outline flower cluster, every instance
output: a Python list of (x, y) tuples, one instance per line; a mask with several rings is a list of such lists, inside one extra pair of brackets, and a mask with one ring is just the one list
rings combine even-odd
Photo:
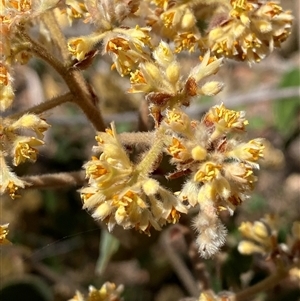
[(86, 172), (86, 176), (89, 181), (89, 185), (81, 190), (81, 195), (84, 205), (82, 206), (92, 212), (92, 216), (98, 220), (104, 220), (107, 224), (110, 232), (117, 223), (126, 229), (134, 228), (150, 235), (149, 229), (152, 227), (159, 231), (165, 223), (177, 223), (181, 213), (187, 213), (186, 209), (171, 192), (164, 188), (155, 180), (149, 177), (153, 163), (153, 159), (156, 160), (157, 152), (161, 151), (162, 142), (157, 143), (153, 148), (150, 156), (145, 156), (140, 163), (134, 164), (131, 162), (117, 135), (114, 125), (104, 133), (98, 133), (96, 139), (99, 145), (94, 149), (101, 152), (100, 157), (94, 157), (84, 165)]
[(286, 260), (293, 260), (294, 257), (299, 256), (300, 248), (300, 222), (296, 220), (293, 224), (291, 231), (291, 235), (287, 238), (286, 243), (279, 243), (278, 236), (280, 223), (279, 222), (279, 217), (274, 216), (270, 215), (265, 215), (261, 220), (253, 222), (244, 222), (240, 225), (239, 230), (245, 239), (240, 242), (238, 246), (239, 252), (246, 255), (257, 253), (267, 256), (277, 258), (278, 256), (282, 258), (284, 256)]
[(113, 283), (107, 282), (105, 282), (99, 290), (92, 286), (89, 287), (89, 292), (87, 297), (86, 297), (81, 293), (78, 290), (75, 295), (72, 299), (69, 299), (69, 301), (119, 301), (123, 300), (120, 296), (123, 291), (123, 286), (121, 285), (117, 286)]
[(164, 42), (160, 42), (153, 52), (154, 61), (149, 61), (140, 64), (140, 66), (136, 71), (131, 73), (130, 82), (131, 82), (130, 93), (136, 93), (141, 92), (146, 93), (146, 98), (150, 105), (150, 111), (155, 120), (159, 122), (162, 112), (167, 108), (179, 107), (180, 105), (188, 106), (192, 97), (203, 95), (215, 95), (221, 91), (223, 84), (216, 81), (208, 82), (198, 85), (205, 80), (211, 75), (217, 72), (223, 60), (210, 57), (209, 51), (205, 54), (200, 63), (193, 68), (188, 76), (184, 79), (180, 71), (181, 67), (169, 45)]
[(276, 3), (272, 1), (268, 2), (261, 1), (233, 0), (231, 2), (232, 8), (229, 13), (227, 18), (223, 19), (221, 23), (216, 26), (208, 33), (207, 42), (209, 47), (215, 54), (239, 60), (247, 61), (251, 63), (258, 62), (273, 51), (274, 47), (280, 47), (281, 43), (284, 42), (290, 33), (292, 20), (293, 18), (290, 11), (285, 11)]
[(45, 120), (33, 114), (26, 114), (16, 120), (12, 120), (8, 118), (0, 119), (0, 165), (2, 170), (0, 176), (0, 192), (2, 195), (5, 191), (14, 199), (17, 195), (18, 188), (25, 188), (25, 183), (15, 175), (7, 164), (6, 159), (9, 156), (13, 158), (13, 165), (17, 166), (22, 163), (28, 160), (32, 162), (36, 161), (38, 152), (36, 147), (44, 145), (43, 136), (44, 138), (44, 133), (50, 126)]
[(176, 171), (168, 176), (173, 179), (182, 174), (191, 174), (178, 195), (181, 200), (187, 202), (191, 206), (200, 205), (199, 215), (195, 220), (194, 225), (199, 235), (197, 241), (200, 248), (200, 252), (203, 257), (209, 257), (216, 252), (225, 241), (226, 230), (218, 218), (218, 212), (227, 209), (232, 214), (235, 208), (248, 198), (254, 186), (256, 179), (253, 171), (259, 167), (257, 162), (263, 155), (264, 146), (260, 138), (243, 143), (239, 137), (244, 133), (247, 122), (243, 112), (229, 110), (222, 104), (210, 109), (201, 121), (191, 121), (187, 115), (178, 109), (168, 110), (165, 120), (169, 136), (166, 152), (171, 156), (171, 163), (176, 166)]
[[(256, 181), (254, 170), (259, 167), (258, 161), (263, 155), (264, 146), (259, 138), (245, 142), (241, 141), (240, 136), (244, 133), (247, 122), (243, 112), (229, 110), (223, 104), (211, 108), (201, 121), (191, 121), (188, 116), (179, 109), (174, 108), (167, 111), (165, 118), (154, 136), (155, 144), (138, 164), (132, 164), (116, 132), (114, 125), (104, 133), (98, 133), (97, 140), (99, 146), (94, 149), (101, 152), (100, 157), (94, 157), (84, 165), (89, 182), (88, 186), (81, 190), (84, 207), (91, 211), (93, 218), (103, 220), (107, 223), (110, 232), (116, 224), (129, 228), (134, 228), (149, 234), (150, 227), (160, 230), (161, 226), (168, 222), (178, 222), (179, 213), (187, 213), (184, 203), (191, 207), (200, 206), (199, 216), (194, 220), (194, 226), (198, 234), (198, 242), (200, 255), (206, 258), (215, 254), (225, 241), (226, 229), (220, 221), (218, 215), (221, 210), (228, 210), (232, 214), (236, 207), (248, 198)], [(171, 164), (175, 165), (176, 171), (168, 175), (168, 179), (173, 179), (180, 176), (190, 174), (188, 179), (180, 191), (174, 195), (149, 176), (152, 171), (152, 166), (162, 149), (171, 157)]]

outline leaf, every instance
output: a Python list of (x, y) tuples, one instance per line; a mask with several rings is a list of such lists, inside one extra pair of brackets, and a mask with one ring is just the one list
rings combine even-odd
[(111, 258), (116, 252), (118, 249), (120, 244), (119, 240), (112, 235), (107, 231), (106, 230), (102, 230), (101, 234), (100, 243), (99, 250), (100, 248), (100, 252), (96, 265), (96, 269), (95, 267), (96, 274), (101, 275), (103, 274)]
[[(290, 138), (288, 137), (294, 132), (297, 127), (297, 116), (299, 112), (300, 108), (300, 103), (299, 98), (295, 96), (296, 97), (292, 97), (285, 99), (280, 99), (275, 102), (273, 106), (275, 122), (276, 129), (286, 138)], [(300, 70), (296, 68), (290, 71), (284, 75), (280, 84), (279, 87), (288, 87), (299, 86), (300, 90)]]

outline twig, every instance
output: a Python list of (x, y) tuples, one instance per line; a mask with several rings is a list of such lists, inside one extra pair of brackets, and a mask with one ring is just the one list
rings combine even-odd
[(60, 74), (68, 86), (70, 90), (74, 97), (73, 102), (77, 104), (85, 114), (90, 121), (92, 123), (96, 130), (102, 131), (106, 128), (100, 111), (95, 103), (97, 103), (96, 98), (92, 93), (80, 70), (73, 68), (69, 68), (62, 63), (48, 52), (45, 48), (35, 41), (31, 39), (31, 38), (21, 27), (19, 33), (22, 39), (31, 44), (28, 50), (48, 63)]
[(85, 176), (84, 171), (78, 171), (74, 172), (64, 172), (52, 174), (48, 174), (29, 176), (22, 177), (22, 181), (23, 179), (27, 184), (24, 188), (31, 189), (35, 189), (40, 188), (38, 189), (57, 188), (64, 188), (70, 186), (83, 186), (83, 185), (85, 181)]
[(170, 236), (172, 230), (173, 232), (174, 228), (174, 227), (178, 228), (182, 233), (182, 226), (178, 225), (177, 225), (167, 229), (161, 234), (160, 239), (160, 243), (161, 245), (164, 249), (165, 253), (173, 268), (175, 272), (179, 278), (190, 295), (195, 297), (199, 297), (200, 293), (199, 288), (198, 290), (197, 284), (191, 273), (184, 263), (181, 257), (180, 256), (173, 247), (172, 244)]
[(254, 296), (260, 292), (265, 291), (275, 286), (280, 280), (284, 279), (288, 275), (289, 269), (281, 269), (276, 271), (276, 272), (265, 279), (254, 285), (240, 292), (236, 293), (235, 297), (234, 297), (233, 301), (245, 301), (250, 299)]
[[(251, 93), (239, 95), (228, 95), (224, 102), (227, 107), (233, 108), (238, 105), (241, 106), (245, 105), (249, 105), (253, 103), (266, 101), (273, 100), (284, 100), (290, 97), (300, 97), (300, 87), (289, 87), (291, 88), (274, 89), (276, 90), (268, 89), (264, 89)], [(116, 123), (129, 122), (136, 122), (137, 118), (137, 111), (129, 111), (120, 113), (105, 115), (105, 122), (108, 123), (112, 121)], [(201, 114), (209, 109), (213, 104), (217, 102), (218, 97), (215, 97), (211, 103), (205, 104), (193, 104), (185, 110), (192, 118), (198, 118)], [(71, 126), (75, 124), (86, 124), (86, 121), (80, 116), (76, 116), (76, 118), (68, 119), (63, 118), (59, 117), (52, 117), (48, 120), (53, 124), (62, 124)], [(218, 102), (221, 102), (220, 97)]]
[(11, 115), (7, 117), (13, 119), (17, 119), (19, 118), (25, 114), (32, 113), (36, 114), (40, 114), (44, 112), (54, 108), (59, 105), (63, 104), (63, 103), (72, 101), (73, 95), (69, 92), (65, 94), (51, 99), (47, 101), (41, 103), (26, 110), (25, 111), (16, 113), (12, 115)]

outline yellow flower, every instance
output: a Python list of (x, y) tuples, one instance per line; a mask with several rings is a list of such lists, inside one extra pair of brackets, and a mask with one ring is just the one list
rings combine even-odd
[(11, 243), (10, 242), (10, 241), (6, 239), (6, 235), (7, 236), (9, 231), (8, 230), (8, 225), (10, 224), (4, 224), (0, 225), (0, 245), (7, 244)]
[(94, 35), (78, 37), (69, 39), (68, 42), (68, 49), (71, 54), (79, 61), (83, 60), (86, 56), (87, 54), (93, 50), (94, 50), (96, 44), (98, 43), (104, 38), (105, 34), (94, 34)]
[(15, 131), (19, 129), (28, 129), (32, 130), (37, 134), (38, 138), (43, 138), (44, 136), (43, 132), (44, 133), (50, 126), (45, 120), (36, 115), (32, 114), (26, 114), (22, 116), (18, 119), (18, 120), (14, 122), (9, 126), (9, 130)]
[(174, 160), (183, 162), (186, 161), (191, 158), (191, 156), (188, 150), (180, 140), (175, 137), (172, 138), (172, 143), (167, 148), (168, 153), (172, 156)]
[(245, 131), (245, 126), (249, 123), (245, 118), (245, 112), (241, 111), (240, 112), (227, 109), (223, 104), (212, 107), (206, 115), (205, 114), (204, 121), (208, 127), (213, 126), (216, 128), (211, 136), (212, 141), (213, 140), (219, 137), (224, 134), (228, 133), (232, 131), (239, 131), (237, 132)]
[(264, 157), (264, 144), (262, 143), (262, 139), (258, 138), (256, 139), (250, 140), (250, 141), (246, 143), (242, 143), (238, 145), (231, 150), (227, 152), (226, 151), (226, 156), (229, 157), (237, 159), (243, 161), (247, 162), (258, 168), (258, 165), (254, 164), (252, 164), (256, 162), (260, 159)]
[(201, 182), (205, 183), (206, 182), (210, 182), (214, 179), (218, 177), (220, 174), (221, 166), (212, 162), (208, 162), (204, 163), (194, 176), (194, 181), (197, 182)]
[(149, 33), (150, 29), (146, 27), (142, 28), (136, 26), (135, 28), (127, 29), (117, 28), (107, 34), (103, 41), (104, 45), (104, 53), (108, 53), (112, 56), (114, 63), (111, 68), (116, 68), (120, 75), (123, 76), (129, 74), (132, 70), (136, 69), (139, 63), (150, 59), (150, 54), (147, 48), (150, 44), (150, 38)]
[(7, 165), (2, 154), (0, 154), (0, 164), (1, 168), (0, 179), (0, 194), (8, 193), (12, 199), (18, 197), (17, 193), (16, 193), (19, 188), (24, 188), (26, 183), (17, 177), (10, 169)]
[(30, 10), (31, 8), (31, 0), (12, 0), (8, 1), (4, 1), (9, 3), (5, 4), (6, 8), (13, 8), (20, 12), (25, 12)]
[(200, 38), (200, 34), (196, 34), (192, 32), (186, 32), (182, 33), (178, 33), (175, 37), (174, 39), (175, 47), (175, 52), (178, 53), (184, 50), (188, 50), (189, 52), (193, 52), (195, 51), (198, 44), (198, 42)]
[(38, 139), (34, 137), (24, 137), (20, 136), (14, 141), (14, 145), (12, 149), (12, 150), (14, 157), (14, 165), (16, 166), (28, 160), (35, 162), (37, 158), (37, 154), (38, 152), (34, 147), (43, 145), (44, 143), (43, 141)]
[(175, 132), (184, 134), (185, 136), (189, 137), (193, 135), (193, 129), (192, 131), (191, 121), (188, 115), (181, 110), (177, 108), (173, 108), (172, 110), (167, 110), (166, 116), (164, 120), (165, 122), (171, 130)]

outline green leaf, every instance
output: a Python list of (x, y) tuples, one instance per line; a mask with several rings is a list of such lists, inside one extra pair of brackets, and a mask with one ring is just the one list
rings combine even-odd
[[(273, 109), (274, 111), (275, 125), (277, 129), (285, 138), (289, 138), (289, 137), (294, 131), (297, 127), (297, 115), (300, 109), (300, 102), (298, 97), (292, 97), (285, 99), (280, 99), (274, 102)], [(279, 87), (285, 88), (286, 87), (290, 87), (299, 86), (300, 90), (300, 70), (297, 68), (290, 71), (284, 75), (280, 84)]]
[(120, 244), (119, 240), (112, 235), (107, 231), (102, 229), (100, 241), (100, 247), (99, 245), (100, 252), (96, 265), (96, 272), (98, 275), (102, 275), (104, 273), (105, 269), (111, 258), (116, 252), (118, 249)]

